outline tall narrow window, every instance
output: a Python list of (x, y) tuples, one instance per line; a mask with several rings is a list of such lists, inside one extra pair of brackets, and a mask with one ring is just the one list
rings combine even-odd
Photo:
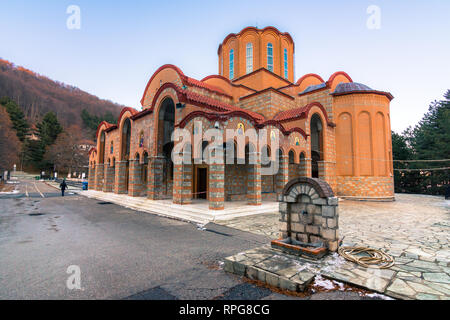
[(284, 76), (287, 80), (288, 76), (288, 52), (286, 47), (284, 50)]
[(235, 50), (231, 49), (229, 55), (229, 78), (232, 79), (234, 78), (234, 51)]
[(252, 43), (247, 43), (246, 48), (246, 73), (249, 73), (253, 71), (253, 48)]
[(272, 72), (273, 72), (273, 47), (271, 43), (268, 43), (267, 46), (267, 69)]

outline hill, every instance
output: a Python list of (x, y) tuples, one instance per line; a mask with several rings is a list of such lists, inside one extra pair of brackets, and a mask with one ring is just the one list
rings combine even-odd
[[(0, 59), (0, 97), (6, 96), (13, 100), (21, 107), (27, 120), (31, 127), (35, 127), (47, 112), (53, 111), (57, 116), (58, 120), (64, 128), (72, 127), (87, 128), (85, 138), (92, 138), (92, 126), (86, 124), (86, 119), (83, 122), (82, 113), (84, 109), (93, 119), (111, 118), (116, 119), (124, 106), (112, 102), (108, 100), (102, 100), (97, 97), (72, 86), (56, 81), (50, 79), (25, 68), (15, 65), (9, 61)], [(86, 112), (83, 117), (86, 118)]]

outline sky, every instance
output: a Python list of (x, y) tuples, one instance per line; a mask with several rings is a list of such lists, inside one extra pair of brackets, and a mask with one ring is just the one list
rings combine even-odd
[[(0, 57), (53, 79), (75, 86), (99, 97), (141, 110), (140, 100), (146, 85), (152, 74), (162, 65), (168, 63), (175, 64), (187, 75), (200, 80), (206, 76), (218, 72), (217, 48), (229, 33), (236, 33), (248, 26), (264, 27), (275, 26), (281, 31), (290, 33), (295, 43), (295, 80), (308, 73), (316, 73), (326, 80), (336, 71), (345, 71), (356, 81), (375, 89), (390, 92), (395, 97), (391, 104), (391, 126), (394, 131), (400, 132), (419, 121), (432, 101), (439, 100), (450, 86), (450, 0), (417, 1), (413, 0), (283, 1), (250, 0), (204, 1), (160, 1), (117, 0), (113, 1), (42, 0), (38, 1), (0, 0)], [(70, 5), (76, 5), (80, 10), (80, 29), (69, 29), (66, 21), (72, 22), (73, 11), (66, 13)], [(371, 10), (374, 5), (378, 14)]]

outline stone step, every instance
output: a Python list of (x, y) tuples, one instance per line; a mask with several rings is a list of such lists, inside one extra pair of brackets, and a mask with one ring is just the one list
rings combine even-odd
[(248, 215), (260, 214), (273, 212), (278, 210), (278, 203), (264, 204), (260, 206), (249, 206), (245, 205), (228, 209), (220, 210), (210, 210), (207, 206), (204, 208), (195, 207), (195, 205), (179, 205), (164, 201), (146, 199), (145, 197), (131, 197), (127, 195), (121, 195), (113, 193), (107, 193), (99, 191), (90, 190), (88, 191), (80, 191), (79, 194), (104, 201), (110, 202), (133, 209), (146, 212), (153, 213), (163, 216), (175, 218), (190, 221), (197, 223), (205, 223), (218, 220), (226, 220)]

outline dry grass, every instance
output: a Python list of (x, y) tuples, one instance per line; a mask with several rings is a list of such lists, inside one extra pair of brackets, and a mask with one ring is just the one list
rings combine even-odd
[(15, 186), (13, 185), (8, 184), (4, 183), (0, 183), (0, 192), (13, 192), (15, 188)]

